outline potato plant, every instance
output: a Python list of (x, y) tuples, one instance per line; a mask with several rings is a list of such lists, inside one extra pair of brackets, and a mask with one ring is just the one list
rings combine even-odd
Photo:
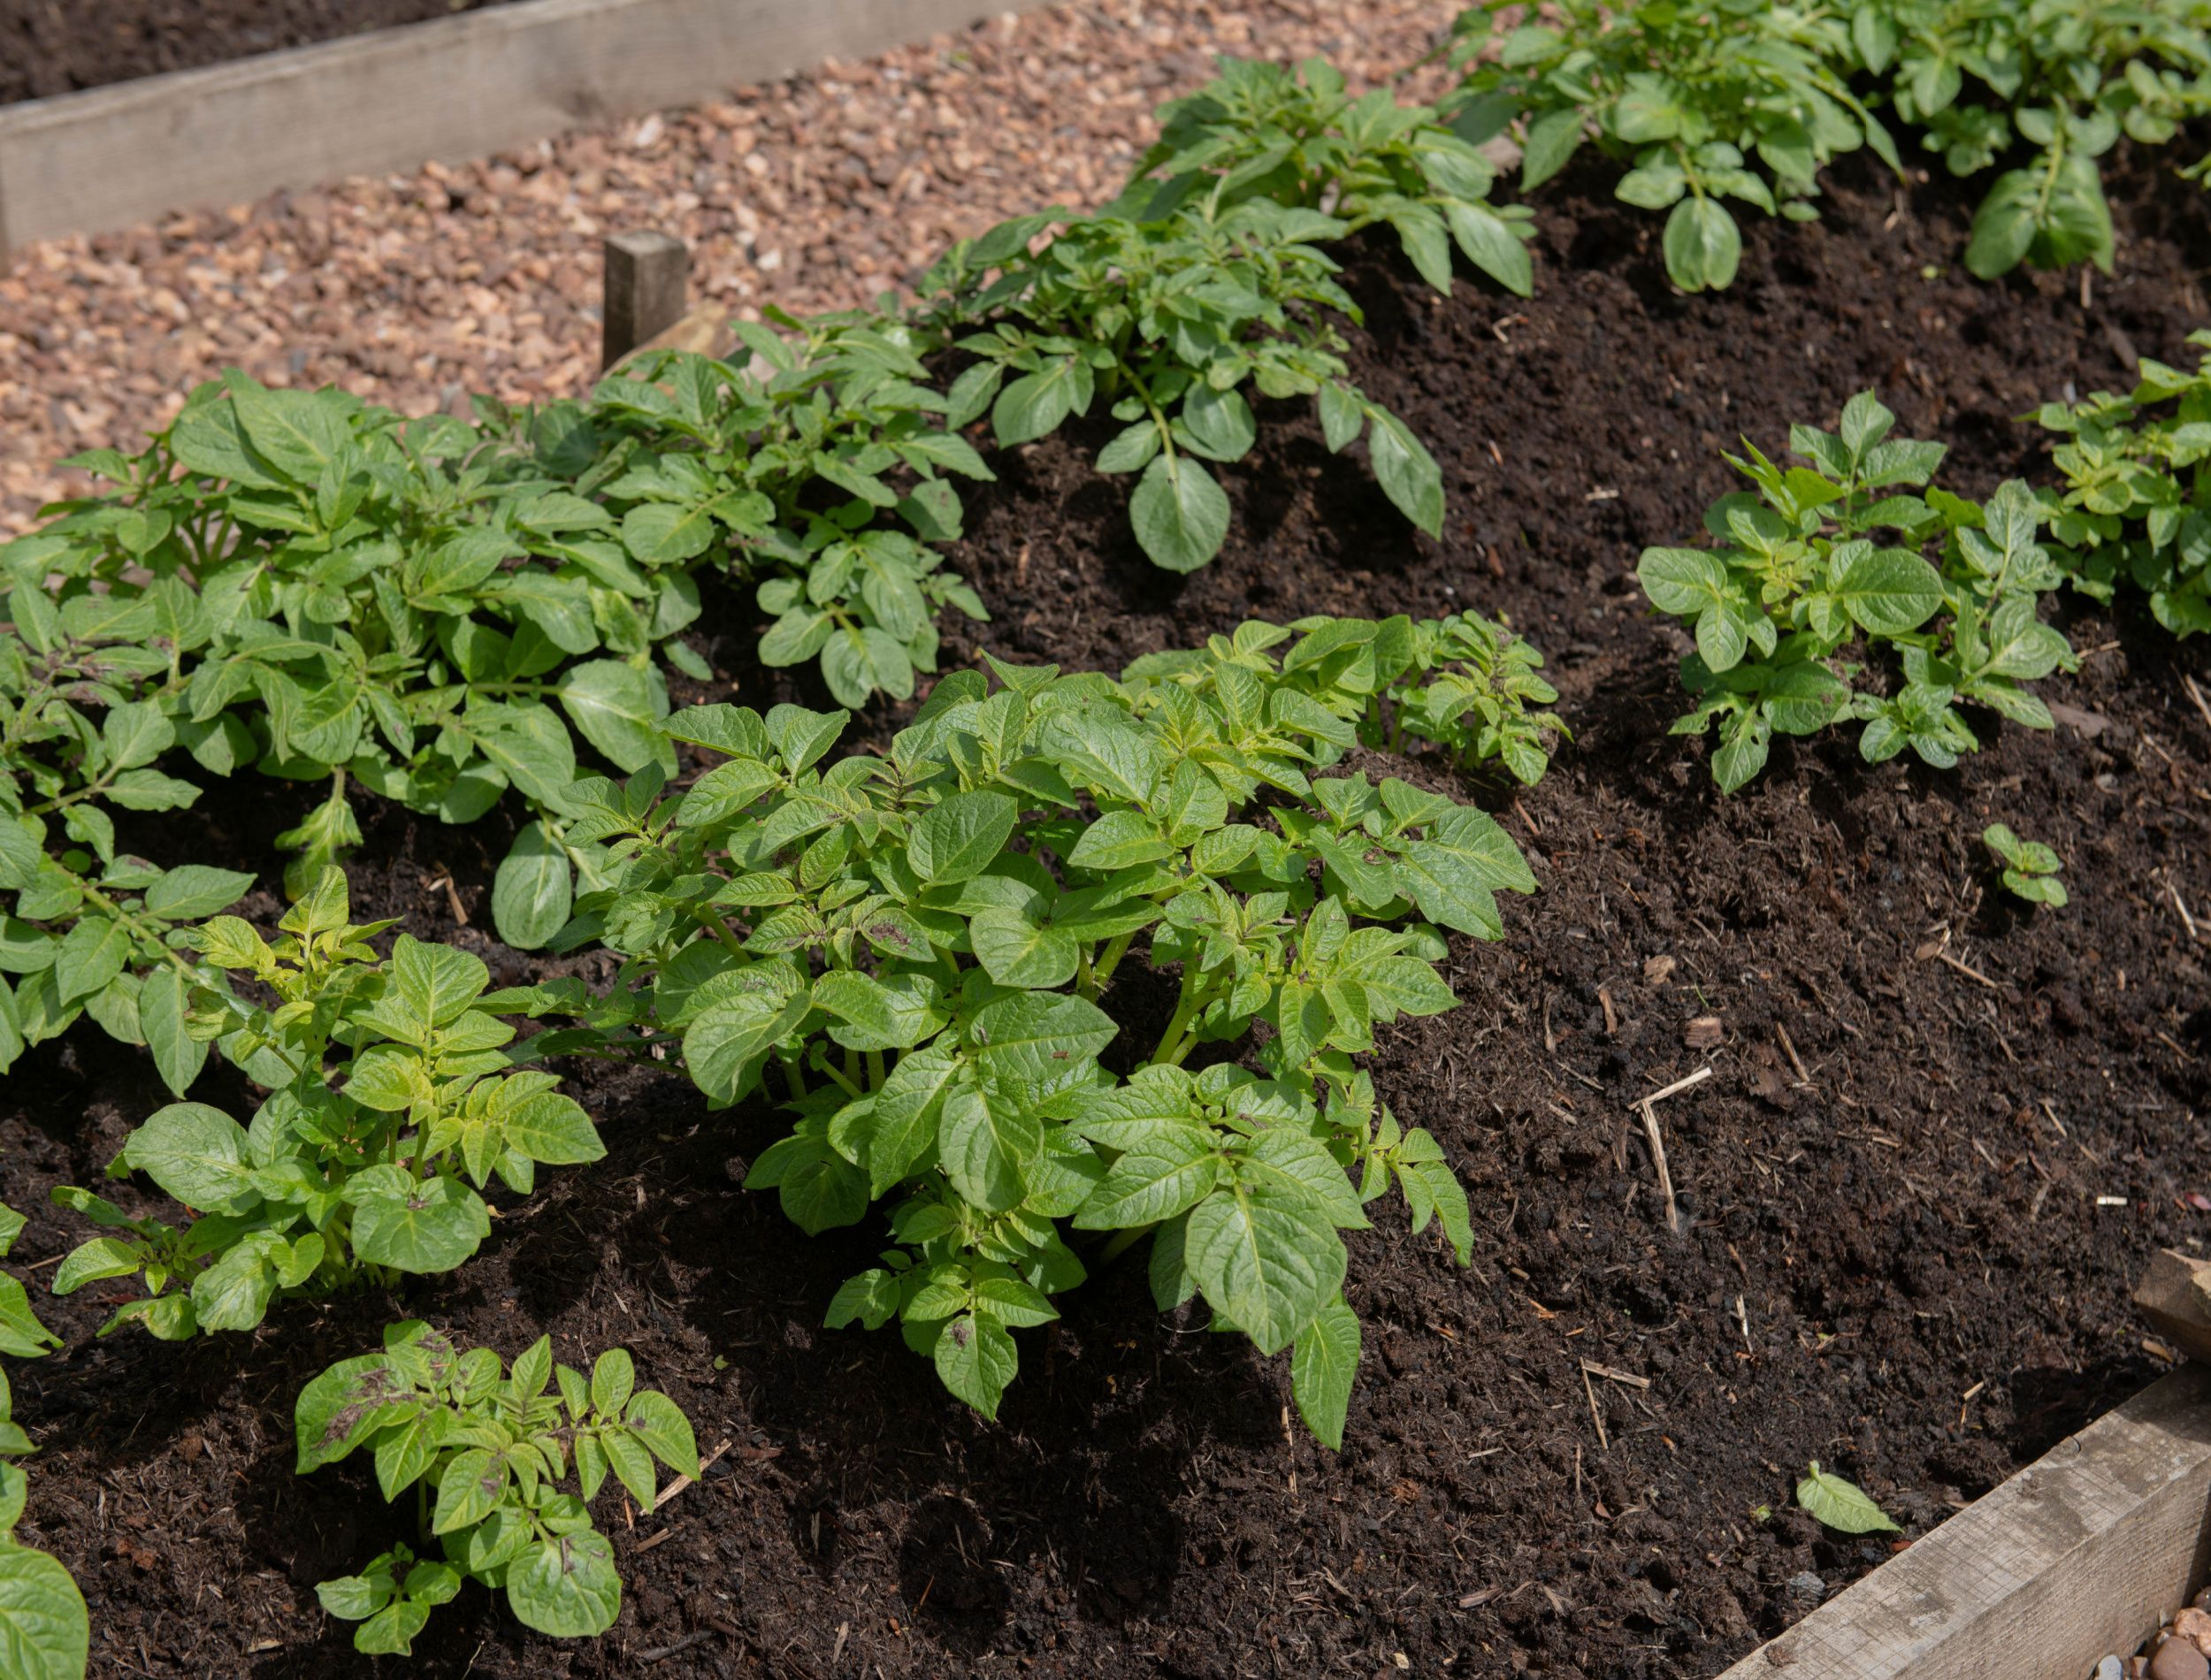
[[(1170, 650), (1142, 656), (1124, 670), (1122, 682), (1141, 711), (1165, 703), (1174, 690), (1194, 690), (1226, 707), (1251, 703), (1245, 697), (1260, 691), (1270, 706), (1290, 708), (1304, 698), (1303, 717), (1318, 737), (1338, 749), (1353, 744), (1397, 752), (1410, 737), (1442, 745), (1466, 770), (1499, 763), (1523, 784), (1534, 784), (1548, 767), (1550, 737), (1567, 734), (1555, 714), (1541, 710), (1558, 696), (1537, 674), (1543, 658), (1527, 641), (1470, 611), (1442, 620), (1311, 618), (1285, 628), (1252, 620), (1229, 636), (1213, 636), (1202, 650)], [(1270, 651), (1291, 644), (1278, 661)]]
[(1346, 236), (1379, 223), (1391, 227), (1417, 272), (1440, 293), (1451, 292), (1453, 244), (1476, 268), (1517, 295), (1530, 295), (1534, 277), (1526, 243), (1533, 237), (1531, 213), (1523, 207), (1489, 204), (1495, 167), (1427, 107), (1398, 103), (1386, 88), (1350, 98), (1342, 74), (1322, 59), (1296, 68), (1223, 57), (1216, 81), (1159, 108), (1160, 135), (1139, 161), (1118, 203), (1137, 220), (1159, 220), (1201, 196), (1223, 208), (1253, 199), (1327, 213), (1343, 222)]
[(387, 1502), (415, 1487), (424, 1543), (438, 1542), (443, 1560), (420, 1557), (403, 1542), (376, 1556), (359, 1575), (320, 1582), (317, 1595), (332, 1616), (360, 1623), (353, 1644), (363, 1653), (408, 1656), (435, 1607), (453, 1599), (466, 1578), (502, 1592), (523, 1625), (560, 1638), (603, 1634), (618, 1617), (622, 1590), (609, 1541), (593, 1527), (588, 1506), (611, 1473), (648, 1513), (659, 1494), (654, 1461), (686, 1478), (701, 1473), (692, 1423), (659, 1391), (636, 1389), (632, 1358), (620, 1348), (600, 1354), (589, 1377), (553, 1360), (549, 1338), (539, 1338), (506, 1370), (492, 1348), (459, 1349), (448, 1336), (416, 1320), (386, 1327), (383, 1351), (339, 1362), (304, 1386), (295, 1406), (298, 1474), (306, 1474), (365, 1447), (372, 1455), (379, 1487)]
[[(670, 736), (719, 760), (679, 794), (654, 770), (576, 789), (608, 888), (582, 897), (562, 946), (603, 942), (624, 958), (615, 998), (593, 1004), (559, 986), (510, 1005), (582, 1015), (601, 1035), (678, 1034), (689, 1074), (716, 1106), (779, 1093), (794, 1124), (748, 1173), (808, 1233), (854, 1224), (887, 1202), (892, 1247), (830, 1304), (829, 1324), (898, 1325), (954, 1394), (992, 1417), (1019, 1364), (1014, 1331), (1058, 1316), (1050, 1298), (1148, 1235), (1153, 1290), (1164, 1308), (1203, 1295), (1219, 1327), (1241, 1331), (1266, 1355), (1290, 1351), (1296, 1399), (1318, 1436), (1339, 1441), (1358, 1349), (1341, 1236), (1395, 1183), (1417, 1229), (1437, 1218), (1463, 1261), (1470, 1238), (1464, 1195), (1434, 1137), (1392, 1117), (1352, 1060), (1390, 1020), (1450, 1009), (1440, 928), (1490, 939), (1503, 932), (1496, 894), (1535, 886), (1518, 848), (1487, 814), (1393, 779), (1320, 775), (1351, 743), (1372, 694), (1376, 644), (1410, 635), (1402, 620), (1341, 635), (1314, 624), (1277, 669), (1248, 643), (1212, 667), (1131, 682), (1000, 664), (948, 675), (885, 755), (830, 756), (848, 719), (796, 708), (692, 707), (669, 719)], [(1155, 1042), (1106, 1053), (1126, 1039), (1115, 981), (1136, 952), (1175, 992)]]
[[(688, 559), (668, 546), (625, 545), (607, 510), (566, 486), (562, 473), (591, 459), (591, 429), (571, 405), (519, 423), (471, 426), (446, 416), (409, 422), (334, 392), (270, 391), (237, 374), (202, 389), (142, 454), (80, 458), (117, 485), (1, 550), (16, 638), (0, 654), (0, 788), (27, 841), (74, 881), (116, 863), (111, 807), (157, 812), (190, 805), (200, 790), (154, 763), (222, 776), (244, 767), (328, 784), (328, 798), (279, 841), (295, 852), (295, 889), (360, 838), (348, 792), (358, 786), (455, 823), (474, 820), (512, 786), (536, 813), (502, 872), (494, 909), (510, 943), (532, 946), (565, 916), (569, 864), (558, 844), (558, 804), (578, 769), (578, 737), (621, 768), (655, 749), (649, 724), (668, 707), (655, 650), (700, 676), (696, 657), (670, 638), (700, 612)], [(38, 867), (46, 887), (17, 918), (55, 936), (101, 905)], [(23, 859), (6, 864), (8, 886), (22, 893)], [(111, 1005), (107, 1024), (129, 1038), (127, 1016)]]
[(2110, 601), (2122, 580), (2143, 592), (2156, 622), (2180, 638), (2211, 630), (2211, 332), (2199, 332), (2188, 342), (2204, 353), (2193, 374), (2145, 358), (2134, 389), (2125, 393), (2098, 393), (2076, 404), (2047, 403), (2037, 415), (2042, 426), (2065, 439), (2051, 450), (2063, 485), (2045, 494), (2056, 556), (2073, 587), (2100, 600)]
[[(12, 1533), (25, 1506), (27, 1483), (24, 1471), (12, 1461), (37, 1450), (26, 1432), (13, 1420), (11, 1391), (4, 1370), (0, 1370), (0, 1673), (29, 1680), (80, 1680), (88, 1664), (89, 1623), (83, 1598), (65, 1567), (50, 1554), (18, 1541)], [(23, 1284), (11, 1274), (0, 1273), (0, 1354), (19, 1358), (39, 1358), (62, 1341), (35, 1317)], [(0, 1204), (0, 1259), (6, 1256), (27, 1223), (20, 1214)]]
[[(1404, 423), (1349, 382), (1344, 340), (1323, 311), (1361, 319), (1321, 245), (1348, 233), (1350, 223), (1320, 211), (1251, 197), (1225, 205), (1206, 193), (1159, 220), (1138, 220), (1115, 209), (1070, 219), (1055, 211), (1014, 219), (955, 248), (922, 282), (935, 301), (930, 319), (970, 362), (951, 387), (948, 423), (962, 426), (987, 412), (1001, 447), (1035, 441), (1101, 403), (1121, 428), (1096, 454), (1099, 472), (1139, 475), (1128, 505), (1137, 544), (1157, 566), (1185, 573), (1211, 561), (1225, 542), (1232, 515), (1228, 495), (1205, 463), (1241, 461), (1258, 441), (1253, 397), (1314, 396), (1327, 447), (1339, 454), (1366, 431), (1374, 475), (1396, 507), (1431, 536), (1440, 532), (1444, 506), (1440, 468)], [(1037, 253), (1029, 247), (1056, 219), (1067, 225)]]
[(710, 554), (758, 581), (758, 604), (775, 619), (759, 646), (762, 662), (780, 667), (815, 661), (838, 703), (858, 707), (876, 693), (910, 698), (917, 673), (936, 670), (937, 614), (948, 605), (977, 620), (989, 616), (969, 586), (942, 569), (937, 544), (960, 537), (963, 514), (952, 478), (988, 481), (995, 476), (967, 439), (940, 421), (949, 405), (920, 358), (915, 332), (891, 314), (835, 314), (803, 321), (771, 309), (769, 324), (735, 322), (752, 368), (672, 351), (640, 357), (602, 382), (593, 395), (593, 421), (621, 440), (594, 470), (605, 504), (620, 516), (624, 540), (676, 561)]
[[(1895, 416), (1866, 391), (1845, 406), (1838, 434), (1796, 425), (1790, 449), (1807, 464), (1782, 468), (1745, 441), (1746, 459), (1727, 458), (1756, 488), (1721, 498), (1704, 516), (1713, 548), (1646, 548), (1637, 571), (1652, 606), (1693, 628), (1697, 649), (1683, 661), (1683, 676), (1697, 704), (1673, 726), (1676, 734), (1720, 733), (1711, 767), (1722, 791), (1736, 790), (1764, 767), (1773, 733), (1809, 736), (1845, 717), (1861, 722), (1860, 752), (1868, 762), (1886, 761), (1908, 747), (1926, 764), (1947, 768), (1979, 745), (1962, 707), (1974, 705), (2027, 728), (2052, 728), (2049, 710), (2022, 685), (2077, 663), (2062, 634), (2038, 619), (2040, 597), (2062, 581), (2055, 561), (2039, 539), (2046, 511), (2023, 481), (2005, 483), (1982, 505), (1932, 485), (1946, 450), (1940, 444), (1889, 438)], [(1855, 645), (1881, 663), (1839, 663)]]
[(101, 1333), (136, 1321), (163, 1340), (255, 1327), (279, 1293), (328, 1292), (359, 1283), (457, 1268), (491, 1233), (483, 1191), (494, 1176), (516, 1195), (531, 1192), (539, 1165), (576, 1165), (601, 1158), (605, 1149), (585, 1111), (542, 1070), (513, 1072), (515, 1029), (486, 1008), (487, 969), (475, 955), (399, 935), (387, 961), (367, 943), (394, 923), (351, 924), (343, 874), (327, 867), (271, 944), (240, 919), (218, 916), (192, 935), (205, 966), (243, 974), (277, 1000), (268, 1007), (206, 986), (194, 989), (187, 1026), (270, 1091), (248, 1127), (209, 1104), (179, 1102), (154, 1113), (127, 1138), (110, 1176), (141, 1172), (196, 1217), (183, 1229), (129, 1214), (81, 1187), (57, 1187), (53, 1199), (102, 1229), (63, 1260), (52, 1287), (60, 1295), (106, 1279), (139, 1279), (147, 1294), (120, 1306)]
[(1984, 829), (1983, 841), (2000, 865), (2001, 883), (2015, 896), (2028, 902), (2062, 907), (2069, 901), (2067, 890), (2060, 878), (2063, 864), (2055, 851), (2046, 844), (2021, 839), (2007, 824), (1995, 823)]
[(1725, 288), (1738, 271), (1741, 237), (1727, 201), (1802, 220), (1817, 217), (1817, 174), (1833, 158), (1869, 146), (1894, 169), (1899, 161), (1888, 132), (1851, 89), (1851, 36), (1843, 14), (1738, 0), (1689, 6), (1665, 0), (1619, 7), (1566, 0), (1552, 21), (1534, 21), (1515, 0), (1489, 0), (1455, 20), (1450, 57), (1466, 74), (1442, 108), (1465, 134), (1479, 141), (1514, 125), (1523, 143), (1522, 188), (1530, 190), (1556, 175), (1587, 142), (1627, 166), (1615, 191), (1628, 204), (1668, 213), (1662, 245), (1669, 277), (1686, 292)]

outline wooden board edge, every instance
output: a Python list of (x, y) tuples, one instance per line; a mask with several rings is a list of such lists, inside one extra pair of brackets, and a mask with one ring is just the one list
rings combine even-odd
[(2130, 1650), (2200, 1585), (2211, 1562), (2211, 1368), (2191, 1366), (2165, 1377), (2080, 1432), (1725, 1671), (1719, 1680), (1978, 1680), (1991, 1675), (2087, 1675), (2101, 1655)]
[(1044, 4), (1046, 0), (518, 0), (468, 13), (0, 108), (0, 257), (36, 240), (131, 226), (172, 211), (249, 202), (271, 191), (486, 156), (576, 126), (674, 107), (807, 68), (829, 57), (857, 58)]

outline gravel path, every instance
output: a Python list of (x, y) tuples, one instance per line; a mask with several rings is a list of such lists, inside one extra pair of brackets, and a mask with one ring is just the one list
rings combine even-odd
[(41, 502), (80, 486), (54, 463), (82, 448), (129, 446), (172, 414), (195, 383), (234, 363), (269, 385), (339, 386), (407, 412), (428, 412), (479, 389), (520, 399), (580, 393), (595, 375), (600, 237), (624, 227), (663, 226), (692, 242), (694, 291), (749, 315), (770, 302), (799, 312), (853, 305), (908, 279), (950, 241), (1051, 202), (1086, 206), (1110, 195), (1150, 128), (1154, 105), (1206, 80), (1216, 52), (1287, 59), (1325, 54), (1356, 82), (1372, 84), (1418, 57), (1449, 27), (1455, 0), (1106, 0), (1004, 18), (876, 59), (734, 93), (727, 102), (575, 134), (484, 162), (279, 195), (249, 208), (178, 217), (125, 233), (32, 245), (0, 279), (0, 536), (25, 528)]

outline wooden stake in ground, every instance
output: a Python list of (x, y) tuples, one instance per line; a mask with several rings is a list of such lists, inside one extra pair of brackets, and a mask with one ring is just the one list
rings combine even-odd
[(608, 367), (635, 347), (675, 325), (685, 313), (690, 249), (682, 241), (666, 233), (647, 231), (613, 234), (605, 241), (602, 331), (602, 365)]
[(1646, 1135), (1652, 1155), (1669, 1234), (1679, 1235), (1679, 1216), (1666, 1154), (1655, 1109), (1655, 1103), (1697, 1085), (1711, 1076), (1714, 1070), (1708, 1064), (1695, 1073), (1640, 1100), (1636, 1106), (1642, 1118)]

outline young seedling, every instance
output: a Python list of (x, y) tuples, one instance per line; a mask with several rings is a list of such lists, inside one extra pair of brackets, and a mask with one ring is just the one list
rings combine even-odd
[[(2039, 599), (2062, 580), (2054, 558), (2037, 538), (2047, 511), (2023, 481), (2005, 483), (1982, 505), (1931, 484), (1946, 452), (1940, 444), (1889, 438), (1895, 416), (1866, 391), (1846, 404), (1838, 434), (1794, 426), (1790, 450), (1808, 464), (1781, 468), (1745, 441), (1746, 459), (1727, 458), (1756, 488), (1715, 502), (1704, 517), (1716, 547), (1645, 549), (1638, 575), (1653, 606), (1693, 627), (1697, 649), (1681, 667), (1697, 706), (1673, 726), (1677, 735), (1720, 730), (1711, 768), (1723, 792), (1739, 789), (1764, 767), (1772, 734), (1810, 735), (1847, 715), (1862, 722), (1861, 756), (1878, 764), (1909, 748), (1925, 763), (1945, 769), (1980, 745), (1961, 707), (1978, 705), (2025, 728), (2052, 728), (2049, 710), (2022, 684), (2077, 663), (2062, 634), (2039, 621)], [(1838, 662), (1853, 644), (1889, 657), (1876, 668)]]
[(659, 1391), (635, 1389), (632, 1358), (620, 1348), (600, 1354), (589, 1378), (552, 1358), (549, 1338), (540, 1338), (504, 1372), (493, 1349), (459, 1350), (446, 1334), (412, 1320), (386, 1328), (384, 1351), (340, 1362), (306, 1385), (295, 1409), (300, 1475), (368, 1448), (373, 1456), (379, 1485), (388, 1503), (413, 1486), (422, 1545), (439, 1544), (441, 1562), (402, 1543), (374, 1558), (359, 1575), (322, 1582), (317, 1591), (324, 1609), (342, 1620), (360, 1622), (353, 1644), (362, 1653), (409, 1655), (432, 1608), (452, 1599), (467, 1578), (505, 1592), (509, 1609), (528, 1628), (560, 1638), (595, 1637), (611, 1627), (620, 1612), (621, 1587), (609, 1541), (594, 1528), (588, 1508), (610, 1472), (648, 1513), (658, 1497), (655, 1462), (692, 1479), (701, 1473), (692, 1423)]
[(279, 1293), (333, 1291), (364, 1279), (449, 1271), (471, 1256), (492, 1227), (483, 1191), (494, 1176), (516, 1195), (532, 1191), (537, 1165), (587, 1164), (605, 1153), (590, 1118), (544, 1071), (515, 1072), (514, 1028), (486, 1008), (487, 969), (475, 955), (399, 935), (387, 962), (368, 943), (394, 923), (350, 924), (344, 875), (330, 867), (285, 918), (274, 945), (238, 918), (216, 917), (193, 936), (206, 965), (245, 974), (278, 1000), (272, 1009), (207, 987), (195, 990), (187, 1026), (270, 1091), (249, 1129), (212, 1106), (187, 1101), (159, 1110), (127, 1138), (110, 1176), (140, 1171), (196, 1216), (185, 1228), (133, 1216), (83, 1188), (57, 1187), (52, 1198), (105, 1230), (65, 1257), (52, 1285), (57, 1295), (109, 1279), (140, 1277), (148, 1294), (120, 1307), (100, 1333), (135, 1320), (162, 1340), (256, 1326)]
[(2058, 878), (2063, 866), (2057, 853), (2046, 844), (2023, 840), (2006, 824), (1995, 823), (1984, 829), (1983, 841), (2001, 865), (2001, 882), (2014, 895), (2027, 902), (2062, 907), (2069, 901), (2066, 888)]

